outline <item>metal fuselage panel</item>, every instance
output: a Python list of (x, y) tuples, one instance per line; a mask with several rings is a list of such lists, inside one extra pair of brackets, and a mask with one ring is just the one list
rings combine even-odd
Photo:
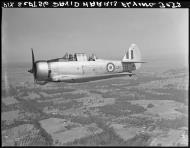
[(82, 72), (81, 63), (76, 61), (66, 62), (62, 62), (58, 61), (60, 62), (53, 62), (49, 63), (51, 71), (51, 75), (61, 75), (65, 74), (66, 75), (71, 74), (75, 75), (73, 74), (79, 75), (77, 74), (82, 74)]
[(61, 79), (69, 79), (69, 75), (70, 77), (75, 76), (80, 77), (80, 76), (84, 77), (86, 75), (96, 75), (107, 74), (111, 74), (116, 73), (123, 72), (123, 68), (122, 63), (121, 61), (111, 61), (103, 60), (99, 60), (97, 61), (83, 61), (79, 62), (79, 61), (59, 62), (50, 62), (49, 64), (51, 71), (51, 76), (52, 78), (59, 77), (61, 77), (57, 80), (61, 81)]

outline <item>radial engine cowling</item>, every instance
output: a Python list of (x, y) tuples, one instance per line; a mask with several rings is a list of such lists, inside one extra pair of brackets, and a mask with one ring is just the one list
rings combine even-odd
[(50, 75), (50, 71), (48, 67), (48, 63), (45, 61), (38, 61), (40, 62), (36, 62), (36, 79), (39, 81), (47, 81), (48, 80)]

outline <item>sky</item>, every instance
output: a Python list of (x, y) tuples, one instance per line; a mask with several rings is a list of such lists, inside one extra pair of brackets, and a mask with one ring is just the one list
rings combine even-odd
[(189, 33), (188, 26), (188, 9), (159, 9), (161, 8), (150, 9), (100, 8), (56, 8), (13, 8), (9, 9), (3, 8), (2, 27), (2, 57), (2, 63), (31, 62), (31, 53), (30, 48), (34, 48), (35, 60), (45, 60), (64, 56), (66, 52), (72, 53), (79, 52), (84, 52), (89, 55), (93, 53), (99, 58), (108, 59), (114, 59), (119, 60), (123, 58), (125, 52), (133, 42), (137, 45), (141, 51), (143, 60), (148, 62), (149, 66), (167, 66), (179, 67), (184, 66), (188, 67), (188, 51), (189, 47), (188, 42)]

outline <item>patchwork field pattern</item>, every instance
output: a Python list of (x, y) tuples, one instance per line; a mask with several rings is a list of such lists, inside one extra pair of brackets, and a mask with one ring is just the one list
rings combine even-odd
[(138, 76), (114, 78), (106, 80), (84, 83), (73, 84), (61, 83), (49, 83), (45, 85), (34, 85), (31, 75), (25, 72), (28, 66), (10, 67), (6, 73), (9, 83), (5, 82), (2, 78), (2, 117), (1, 122), (2, 126), (2, 145), (5, 146), (62, 146), (76, 146), (80, 145), (87, 146), (91, 145), (96, 146), (157, 146), (188, 146), (188, 72), (183, 69), (168, 70), (159, 74), (151, 72), (144, 73), (138, 72)]

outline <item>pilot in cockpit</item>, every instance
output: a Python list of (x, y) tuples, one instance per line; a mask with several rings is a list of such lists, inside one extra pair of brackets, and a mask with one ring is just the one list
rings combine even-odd
[(69, 61), (73, 61), (73, 55), (71, 54), (69, 54)]
[(93, 53), (92, 56), (89, 57), (89, 61), (95, 61), (97, 59), (95, 55)]
[(77, 57), (75, 52), (74, 57), (74, 59), (72, 60), (77, 61)]

